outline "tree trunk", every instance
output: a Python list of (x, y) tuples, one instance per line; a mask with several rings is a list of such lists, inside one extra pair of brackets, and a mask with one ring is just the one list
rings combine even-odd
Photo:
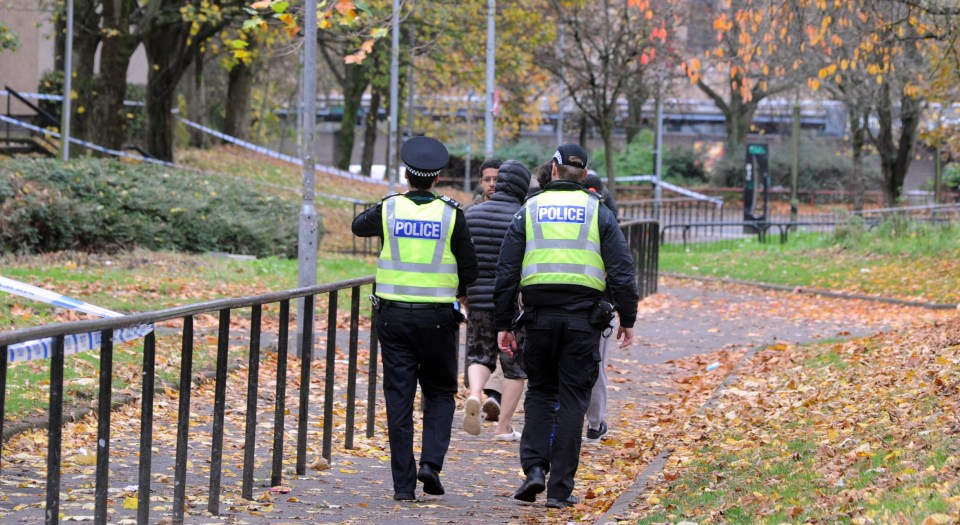
[[(202, 54), (198, 48), (195, 54), (192, 66), (183, 87), (184, 96), (188, 120), (206, 126), (206, 115), (205, 84), (203, 72), (204, 66)], [(191, 126), (188, 130), (190, 146), (197, 148), (204, 148), (208, 146), (207, 134)], [(229, 115), (229, 100), (226, 108)], [(229, 130), (224, 132), (230, 134)]]
[(93, 88), (96, 94), (92, 115), (92, 141), (109, 149), (121, 150), (127, 137), (127, 111), (123, 104), (127, 85), (126, 77), (130, 59), (137, 45), (136, 38), (129, 34), (130, 20), (130, 2), (108, 1), (103, 3), (103, 15), (104, 35), (100, 59), (100, 72), (93, 82)]
[(334, 154), (334, 165), (340, 169), (348, 170), (355, 141), (355, 136), (357, 116), (361, 107), (362, 96), (369, 83), (369, 77), (364, 65), (345, 65), (343, 92), (344, 90), (343, 117), (336, 138), (336, 146)]
[(851, 109), (849, 117), (849, 122), (851, 130), (852, 166), (853, 171), (852, 175), (853, 209), (854, 212), (859, 212), (863, 210), (865, 184), (863, 174), (863, 150), (865, 143), (865, 127), (867, 114), (862, 114), (855, 109)]
[(919, 116), (921, 104), (920, 100), (903, 94), (900, 101), (900, 135), (897, 141), (894, 137), (893, 104), (889, 84), (883, 84), (877, 105), (879, 132), (875, 141), (881, 161), (881, 169), (883, 176), (884, 207), (895, 207), (902, 193), (902, 188), (906, 173), (911, 163), (920, 120)]
[(371, 175), (377, 135), (377, 117), (379, 112), (381, 101), (381, 92), (374, 90), (371, 96), (370, 103), (370, 107), (365, 120), (364, 141), (361, 159), (361, 173)]
[[(246, 141), (250, 136), (251, 95), (255, 76), (255, 65), (251, 63), (238, 62), (229, 72), (226, 107), (225, 126), (225, 133)], [(256, 48), (258, 44), (257, 39), (251, 36), (248, 41), (248, 51)]]
[(609, 118), (604, 122), (598, 125), (600, 134), (604, 145), (605, 157), (605, 165), (607, 176), (607, 190), (616, 197), (616, 179), (614, 153), (612, 136), (614, 124), (612, 113)]
[(191, 48), (206, 38), (201, 35), (190, 35), (190, 24), (181, 22), (154, 26), (145, 35), (143, 40), (148, 60), (148, 81), (146, 95), (145, 145), (149, 154), (161, 160), (173, 161), (173, 150), (175, 141), (172, 111), (174, 106), (177, 85), (191, 63), (192, 55)]
[(626, 132), (626, 144), (631, 144), (634, 138), (642, 130), (643, 122), (642, 107), (647, 97), (647, 92), (641, 83), (630, 87), (626, 96), (628, 107), (627, 119), (624, 123), (624, 127)]
[[(100, 16), (97, 12), (97, 2), (90, 0), (76, 0), (75, 5), (72, 91), (78, 95), (71, 105), (71, 136), (83, 140), (91, 140), (96, 132), (90, 121), (93, 107), (98, 94), (94, 85), (94, 61), (97, 48), (101, 41)], [(71, 147), (71, 151), (78, 152), (80, 148)]]

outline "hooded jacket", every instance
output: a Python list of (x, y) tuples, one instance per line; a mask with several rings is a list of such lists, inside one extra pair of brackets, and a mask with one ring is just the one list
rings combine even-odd
[(479, 274), (477, 280), (467, 288), (468, 309), (493, 311), (494, 307), (493, 297), (496, 269), (503, 239), (514, 215), (521, 209), (529, 188), (531, 174), (521, 161), (507, 160), (500, 166), (492, 199), (470, 207), (465, 213), (467, 224), (473, 239), (477, 257)]

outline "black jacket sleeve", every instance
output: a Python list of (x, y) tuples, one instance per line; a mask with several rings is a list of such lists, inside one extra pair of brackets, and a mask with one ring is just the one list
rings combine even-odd
[(451, 240), (451, 250), (457, 261), (459, 285), (456, 297), (463, 297), (466, 293), (466, 287), (474, 282), (479, 275), (478, 262), (473, 241), (462, 210), (456, 209), (455, 222)]
[(516, 301), (519, 290), (522, 265), (526, 242), (525, 219), (525, 208), (521, 208), (515, 215), (508, 228), (502, 244), (496, 271), (494, 294), (494, 310), (495, 324), (498, 331), (512, 329), (513, 321), (516, 317)]
[(372, 237), (377, 236), (383, 239), (382, 212), (382, 201), (358, 214), (352, 222), (352, 231), (354, 235), (361, 237)]
[(625, 327), (632, 328), (636, 320), (639, 297), (636, 274), (633, 257), (616, 219), (612, 211), (603, 206), (599, 206), (599, 227), (601, 239), (601, 256), (606, 270), (608, 290), (617, 307), (620, 318), (620, 324)]

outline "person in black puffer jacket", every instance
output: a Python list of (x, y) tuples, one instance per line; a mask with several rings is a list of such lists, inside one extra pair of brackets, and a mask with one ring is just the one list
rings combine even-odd
[(494, 440), (519, 441), (520, 433), (512, 429), (511, 420), (522, 393), (526, 376), (516, 355), (509, 357), (501, 353), (497, 344), (497, 332), (493, 316), (494, 304), (493, 297), (496, 268), (502, 241), (515, 213), (522, 207), (530, 185), (530, 172), (524, 164), (515, 160), (507, 160), (500, 166), (494, 192), (490, 200), (469, 208), (465, 215), (478, 257), (478, 279), (467, 288), (468, 323), (471, 328), (467, 343), (468, 378), (471, 392), (465, 404), (463, 424), (464, 430), (473, 435), (480, 434), (481, 392), (499, 360), (504, 377), (498, 422)]

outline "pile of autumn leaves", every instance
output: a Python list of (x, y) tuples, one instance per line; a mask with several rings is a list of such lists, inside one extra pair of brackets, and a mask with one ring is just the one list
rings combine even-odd
[(716, 403), (692, 416), (673, 444), (674, 452), (658, 483), (639, 500), (630, 523), (793, 523), (841, 521), (855, 523), (956, 523), (960, 518), (960, 440), (960, 315), (929, 324), (854, 340), (799, 347), (780, 345), (761, 350), (737, 370), (736, 381), (719, 391)]

